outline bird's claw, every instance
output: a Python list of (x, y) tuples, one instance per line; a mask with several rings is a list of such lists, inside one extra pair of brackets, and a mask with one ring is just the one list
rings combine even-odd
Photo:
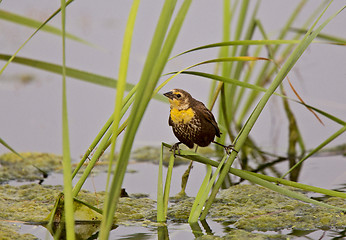
[(238, 151), (234, 149), (234, 145), (230, 145), (226, 146), (222, 144), (215, 141), (212, 142), (224, 148), (226, 152), (227, 155), (230, 155), (232, 151), (236, 151), (234, 152), (238, 153)]
[(179, 146), (180, 142), (176, 143), (170, 148), (170, 151), (173, 151), (174, 158), (176, 158), (176, 150), (179, 156), (180, 154), (180, 150)]
[(235, 151), (237, 153), (239, 152), (233, 148), (235, 147), (232, 145), (227, 145), (229, 146), (224, 146), (224, 148), (226, 152), (226, 154), (230, 155), (232, 151)]

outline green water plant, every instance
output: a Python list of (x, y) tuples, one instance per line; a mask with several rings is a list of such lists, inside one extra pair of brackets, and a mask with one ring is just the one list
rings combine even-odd
[(71, 163), (70, 148), (69, 138), (68, 119), (67, 106), (66, 83), (66, 44), (65, 42), (66, 38), (65, 34), (66, 18), (66, 4), (64, 0), (61, 0), (61, 8), (62, 30), (62, 92), (62, 133), (63, 161), (64, 188), (64, 198), (63, 198), (65, 218), (66, 237), (71, 240), (75, 239), (75, 235), (74, 226), (75, 226), (74, 219), (74, 212), (72, 190)]
[[(234, 147), (236, 151), (233, 151), (228, 157), (225, 164), (224, 160), (219, 164), (223, 166), (219, 177), (215, 183), (212, 180), (212, 184), (215, 184), (207, 201), (207, 197), (197, 198), (200, 202), (194, 204), (197, 206), (202, 206), (198, 208), (193, 206), (193, 209), (197, 211), (190, 214), (201, 214), (200, 219), (204, 220), (206, 217), (215, 197), (229, 172), (237, 154), (246, 142), (249, 134), (269, 99), (282, 82), (306, 49), (326, 25), (342, 11), (345, 7), (342, 8), (323, 22), (320, 26), (316, 26), (318, 22), (328, 8), (331, 2), (312, 25), (303, 38), (288, 57), (284, 64), (279, 69), (274, 79), (265, 92), (248, 119), (241, 129), (234, 141)], [(272, 184), (264, 182), (261, 180), (247, 176), (245, 177), (242, 173), (242, 179), (243, 178), (287, 195), (286, 191), (279, 188)], [(317, 148), (313, 150), (310, 156), (327, 143), (334, 139), (345, 131), (344, 126), (329, 138)], [(228, 91), (228, 93), (224, 86), (224, 94), (221, 94), (221, 98), (227, 96), (228, 102), (231, 97), (235, 95), (234, 84)], [(289, 193), (290, 196), (304, 201), (311, 202), (311, 200), (304, 198), (294, 193)], [(207, 185), (203, 182), (200, 192), (209, 193), (210, 189), (205, 186)], [(233, 119), (234, 117), (227, 112), (223, 112), (224, 119), (227, 123), (227, 119)], [(188, 219), (192, 222), (196, 222), (199, 217), (195, 217)], [(206, 178), (210, 178), (210, 170), (208, 169)], [(295, 167), (306, 159), (304, 158), (294, 166)], [(247, 4), (245, 0), (243, 3), (243, 7)], [(223, 105), (220, 109), (226, 109)], [(197, 50), (205, 48), (203, 46)], [(312, 200), (316, 204), (320, 204), (313, 200)], [(227, 67), (232, 67), (232, 64)], [(215, 76), (210, 77), (215, 79)], [(198, 211), (195, 209), (201, 209)], [(224, 77), (223, 79), (228, 79)]]

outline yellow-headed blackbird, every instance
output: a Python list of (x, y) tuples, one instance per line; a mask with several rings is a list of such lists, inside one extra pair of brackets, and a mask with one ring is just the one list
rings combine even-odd
[(208, 146), (212, 142), (222, 146), (225, 148), (227, 153), (232, 149), (232, 146), (225, 146), (214, 141), (215, 136), (220, 137), (221, 133), (213, 115), (209, 109), (201, 102), (195, 99), (187, 92), (181, 89), (175, 89), (163, 94), (169, 99), (170, 105), (169, 125), (172, 126), (173, 131), (179, 142), (173, 145), (172, 149), (175, 155), (175, 150), (179, 150), (179, 144), (183, 143), (190, 148), (194, 148), (194, 143), (201, 147)]

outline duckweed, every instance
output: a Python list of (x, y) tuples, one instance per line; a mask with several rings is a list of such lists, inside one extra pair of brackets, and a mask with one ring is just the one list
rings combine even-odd
[(7, 223), (1, 222), (0, 225), (0, 235), (2, 240), (10, 240), (14, 239), (29, 240), (35, 240), (38, 238), (33, 235), (31, 234), (21, 234), (17, 232), (19, 230), (19, 226), (17, 224), (11, 223)]
[(275, 235), (259, 233), (254, 233), (239, 229), (232, 229), (228, 234), (227, 232), (226, 236), (222, 237), (210, 235), (204, 235), (197, 238), (195, 239), (200, 240), (219, 240), (223, 239), (232, 240), (249, 240), (247, 239), (256, 240), (288, 240), (287, 236), (279, 234)]
[(22, 158), (13, 153), (7, 153), (0, 156), (0, 163), (2, 167), (0, 169), (0, 183), (7, 182), (11, 180), (24, 181), (28, 181), (43, 180), (44, 174), (61, 169), (62, 163), (62, 157), (54, 154), (42, 153), (21, 153)]
[[(346, 228), (346, 216), (343, 212), (318, 206), (311, 205), (282, 195), (262, 187), (254, 185), (237, 185), (221, 191), (213, 204), (207, 219), (219, 222), (226, 226), (232, 226), (225, 237), (229, 239), (285, 239), (283, 235), (270, 235), (254, 233), (251, 231), (275, 231), (283, 229), (299, 230), (342, 229)], [(17, 235), (18, 227), (9, 221), (39, 222), (45, 222), (58, 196), (63, 190), (62, 186), (53, 186), (34, 184), (27, 184), (19, 186), (13, 186), (4, 183), (0, 188), (0, 218), (2, 222), (0, 226), (0, 233), (4, 240), (8, 236), (20, 239), (36, 239), (31, 234)], [(36, 180), (42, 178), (42, 172), (38, 168), (48, 172), (55, 171), (61, 171), (61, 157), (53, 154), (37, 153), (22, 153), (24, 159), (10, 153), (0, 156), (0, 182), (12, 180)], [(151, 227), (161, 226), (156, 221), (156, 204), (154, 200), (150, 199), (144, 194), (137, 194), (130, 197), (120, 199), (115, 217), (115, 223), (119, 225), (139, 225)], [(185, 196), (171, 198), (167, 214), (169, 222), (187, 222), (194, 198)], [(78, 198), (102, 210), (103, 201), (105, 192), (92, 193), (87, 191), (80, 191)], [(76, 220), (99, 220), (103, 217), (81, 204), (76, 204)], [(324, 202), (339, 207), (346, 208), (346, 199), (331, 197), (325, 199)], [(218, 239), (218, 236), (209, 236), (205, 235), (197, 239)]]
[[(342, 228), (346, 227), (346, 217), (343, 213), (339, 211), (318, 206), (314, 206), (282, 195), (262, 187), (253, 185), (237, 185), (225, 190), (221, 191), (218, 198), (210, 212), (210, 217), (217, 221), (235, 221), (234, 226), (240, 229), (250, 230), (261, 230), (265, 231), (272, 230), (276, 230), (288, 228), (304, 230), (326, 229), (335, 228)], [(345, 206), (346, 199), (340, 199), (330, 198), (325, 202), (341, 207)]]

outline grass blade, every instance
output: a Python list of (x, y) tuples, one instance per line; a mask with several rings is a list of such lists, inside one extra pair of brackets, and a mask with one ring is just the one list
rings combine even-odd
[[(17, 55), (22, 48), (32, 39), (34, 35), (52, 19), (61, 11), (61, 7), (60, 9), (56, 10), (50, 17), (37, 28), (34, 32), (17, 50), (8, 60), (7, 62), (0, 71), (0, 76), (3, 72), (7, 67), (13, 60)], [(66, 2), (65, 6), (67, 6), (72, 2), (75, 0), (70, 0)]]
[[(314, 28), (318, 21), (322, 16), (328, 7), (329, 5), (326, 8), (309, 30), (303, 39), (300, 43), (294, 50), (282, 67), (269, 87), (255, 108), (247, 121), (242, 129), (238, 135), (234, 148), (237, 152), (243, 146), (249, 134), (266, 104), (277, 88), (281, 83), (298, 60), (312, 41), (325, 26), (338, 14), (342, 11), (345, 7), (344, 7), (330, 17), (314, 30)], [(203, 212), (200, 219), (204, 220), (212, 204), (217, 193), (230, 169), (233, 162), (236, 156), (236, 152), (233, 151), (220, 174), (220, 176), (217, 181)]]
[(115, 152), (116, 140), (115, 134), (118, 129), (122, 117), (121, 113), (123, 104), (124, 93), (126, 89), (126, 81), (129, 61), (132, 38), (134, 27), (139, 5), (140, 1), (138, 0), (133, 2), (128, 19), (126, 29), (124, 36), (121, 57), (119, 68), (117, 87), (113, 114), (114, 118), (112, 126), (113, 136), (114, 136), (111, 140), (111, 147), (109, 159), (109, 169), (108, 173), (106, 186), (106, 190), (108, 190), (109, 182), (112, 170), (114, 156)]
[(0, 144), (1, 144), (9, 150), (18, 156), (23, 159), (23, 157), (16, 151), (8, 144), (1, 138), (0, 139)]
[(320, 150), (325, 146), (342, 134), (346, 131), (346, 123), (345, 125), (329, 137), (319, 145), (311, 151), (304, 157), (287, 171), (282, 177), (283, 178), (289, 174), (290, 172), (301, 164), (307, 159)]
[[(204, 205), (204, 202), (201, 202), (201, 200), (205, 191), (207, 187), (212, 173), (212, 169), (211, 165), (206, 165), (207, 169), (207, 172), (205, 177), (195, 198), (195, 200), (191, 209), (188, 221), (189, 223), (193, 223), (197, 222), (200, 215), (200, 210), (197, 214), (196, 210), (199, 205)], [(210, 190), (210, 188), (208, 192), (209, 194)]]
[(165, 209), (164, 204), (163, 185), (163, 152), (164, 146), (165, 145), (161, 144), (161, 148), (158, 173), (157, 193), (157, 222), (165, 222), (166, 220)]
[(303, 201), (307, 203), (312, 203), (312, 204), (335, 209), (341, 211), (346, 211), (346, 209), (327, 204), (310, 198), (300, 193), (291, 191), (287, 189), (277, 185), (264, 180), (252, 174), (250, 174), (245, 171), (240, 170), (236, 169), (232, 169), (232, 173), (242, 178), (262, 186), (287, 196), (290, 197)]
[[(135, 98), (134, 105), (132, 109), (131, 114), (129, 118), (129, 124), (131, 127), (127, 129), (120, 152), (119, 158), (114, 176), (118, 178), (114, 178), (110, 190), (109, 195), (113, 200), (109, 202), (113, 203), (106, 212), (114, 213), (116, 205), (113, 202), (117, 202), (118, 192), (120, 193), (120, 189), (127, 165), (128, 160), (129, 156), (132, 146), (133, 140), (143, 113), (139, 113), (139, 108), (143, 107), (145, 106), (140, 106), (145, 103), (143, 100), (143, 92), (145, 91), (145, 87), (148, 83), (149, 79), (149, 73), (152, 69), (152, 64), (159, 53), (160, 47), (161, 46), (160, 41), (162, 42), (163, 40), (162, 28), (167, 28), (168, 23), (166, 17), (170, 8), (167, 0), (161, 14), (162, 21), (160, 21), (153, 39), (151, 49), (149, 50), (148, 57), (145, 64), (142, 75)], [(164, 22), (166, 23), (164, 27)]]
[[(220, 171), (223, 166), (226, 159), (227, 159), (227, 155), (225, 155), (219, 164), (211, 179), (209, 178), (211, 173), (211, 167), (212, 166), (208, 165), (207, 166), (208, 171), (204, 180), (197, 195), (194, 203), (191, 209), (191, 212), (189, 217), (188, 222), (191, 223), (197, 222), (200, 215), (203, 209), (205, 203), (216, 179)], [(205, 186), (205, 181), (207, 181), (207, 183)]]
[(65, 7), (66, 5), (65, 0), (61, 0), (61, 4), (62, 36), (62, 84), (62, 120), (63, 152), (63, 166), (64, 198), (65, 223), (66, 232), (66, 238), (71, 240), (75, 239), (75, 232), (74, 228), (75, 224), (74, 219), (74, 213), (72, 191), (72, 184), (71, 167), (70, 146), (69, 141), (68, 118), (67, 107), (66, 84), (66, 60), (65, 29), (65, 24), (66, 16)]
[[(66, 67), (66, 76), (87, 82), (107, 87), (116, 88), (117, 84), (117, 80), (113, 78), (108, 77), (72, 68)], [(60, 65), (49, 63), (42, 61), (21, 57), (17, 57), (13, 59), (13, 62), (24, 65), (33, 67), (50, 72), (58, 74), (62, 74), (62, 66)], [(165, 97), (160, 94), (154, 94), (153, 98), (160, 101), (168, 101)], [(8, 60), (12, 57), (10, 55), (0, 54), (0, 60)], [(126, 91), (130, 91), (136, 86), (126, 82)]]
[[(71, 68), (65, 66), (65, 72), (66, 76), (88, 82), (100, 85), (102, 86), (115, 88), (117, 84), (117, 80), (111, 78), (96, 74)], [(34, 67), (38, 69), (47, 71), (53, 73), (62, 74), (62, 66), (60, 65), (50, 63), (38, 60), (31, 59), (22, 57), (16, 57), (13, 62), (24, 65)], [(8, 61), (11, 57), (10, 55), (0, 54), (0, 59)], [(134, 85), (127, 85), (127, 90), (132, 89)]]
[[(173, 47), (191, 1), (184, 1), (180, 10), (177, 15), (176, 19), (172, 25), (171, 29), (168, 33), (165, 41), (164, 41), (176, 2), (177, 1), (172, 1), (166, 0), (163, 6), (147, 57), (137, 89), (133, 106), (130, 114), (128, 127), (124, 137), (120, 152), (109, 193), (110, 198), (106, 200), (112, 203), (105, 212), (113, 217), (117, 205), (120, 192), (133, 142), (139, 125), (148, 104), (153, 95), (155, 87), (161, 75), (163, 69), (166, 64), (169, 55)], [(106, 239), (108, 236), (107, 229), (101, 229), (101, 239)]]
[(174, 164), (174, 162), (175, 158), (173, 152), (170, 157), (169, 164), (167, 170), (165, 185), (164, 190), (163, 201), (164, 213), (165, 219), (166, 219), (168, 207), (169, 196), (171, 183), (172, 175)]
[[(346, 39), (344, 38), (337, 37), (329, 34), (319, 33), (317, 37), (318, 38), (320, 39), (329, 41), (333, 43), (338, 44), (345, 45), (346, 43)], [(291, 31), (296, 32), (301, 34), (305, 34), (307, 30), (305, 29), (294, 28), (290, 28)]]
[(239, 175), (239, 171), (245, 172), (252, 175), (256, 176), (267, 181), (273, 182), (273, 183), (277, 184), (279, 183), (284, 185), (293, 187), (307, 191), (313, 192), (335, 197), (346, 198), (346, 193), (331, 190), (312, 186), (287, 180), (280, 178), (273, 177), (248, 171), (231, 168), (231, 172), (234, 174), (238, 176)]
[[(112, 171), (113, 162), (113, 158), (115, 150), (116, 140), (117, 138), (115, 134), (118, 129), (119, 124), (121, 119), (121, 111), (122, 109), (124, 92), (126, 88), (126, 81), (130, 52), (133, 32), (138, 9), (140, 0), (134, 0), (131, 7), (130, 13), (128, 19), (123, 41), (122, 51), (119, 69), (119, 79), (117, 85), (117, 89), (114, 108), (114, 117), (112, 129), (113, 135), (111, 146), (109, 165), (106, 188), (107, 193), (103, 210), (104, 213), (101, 225), (100, 239), (107, 239), (112, 225), (113, 225), (113, 221), (115, 209), (115, 205), (113, 208), (113, 199), (118, 199), (121, 193), (114, 193), (114, 189), (109, 189), (109, 184)], [(119, 165), (120, 160), (119, 158), (117, 165)], [(116, 179), (116, 176), (114, 172), (114, 179)]]
[(188, 53), (202, 50), (212, 48), (216, 48), (228, 46), (241, 46), (260, 45), (274, 45), (291, 44), (289, 45), (295, 44), (299, 44), (301, 40), (289, 40), (280, 39), (276, 40), (244, 40), (224, 41), (222, 42), (205, 45), (188, 50), (181, 53), (171, 58), (172, 59), (177, 57)]
[[(15, 23), (20, 25), (29, 27), (37, 29), (40, 28), (40, 27), (42, 23), (39, 21), (26, 17), (16, 14), (2, 10), (0, 10), (0, 19), (1, 19)], [(41, 30), (53, 34), (61, 36), (62, 35), (62, 31), (60, 29), (50, 25), (46, 24), (42, 26)], [(65, 32), (65, 36), (70, 39), (90, 46), (96, 47), (95, 45), (89, 42), (70, 33)]]
[(79, 163), (74, 170), (72, 175), (72, 179), (74, 178), (87, 159), (91, 153), (95, 148), (107, 131), (111, 125), (113, 121), (114, 117), (112, 116), (111, 116), (101, 130), (97, 135), (85, 153)]
[[(320, 201), (313, 200), (301, 194), (290, 194), (293, 192), (274, 184), (268, 184), (267, 186), (268, 181), (276, 183), (280, 183), (285, 185), (294, 187), (308, 191), (312, 191), (317, 193), (321, 193), (326, 195), (339, 197), (346, 198), (346, 193), (325, 189), (307, 185), (279, 178), (272, 177), (260, 174), (234, 168), (230, 168), (228, 173), (231, 173), (242, 178), (268, 188), (274, 191), (279, 190), (278, 192), (287, 196), (301, 200), (305, 202), (332, 208), (344, 211), (346, 210), (344, 209), (319, 202)], [(199, 155), (197, 153), (187, 150), (181, 150), (180, 154), (179, 156), (198, 162), (215, 167), (219, 167), (219, 162), (210, 159)], [(164, 146), (169, 148), (171, 147), (169, 144), (163, 143)], [(262, 181), (258, 180), (261, 177)], [(256, 178), (248, 176), (251, 175)]]

